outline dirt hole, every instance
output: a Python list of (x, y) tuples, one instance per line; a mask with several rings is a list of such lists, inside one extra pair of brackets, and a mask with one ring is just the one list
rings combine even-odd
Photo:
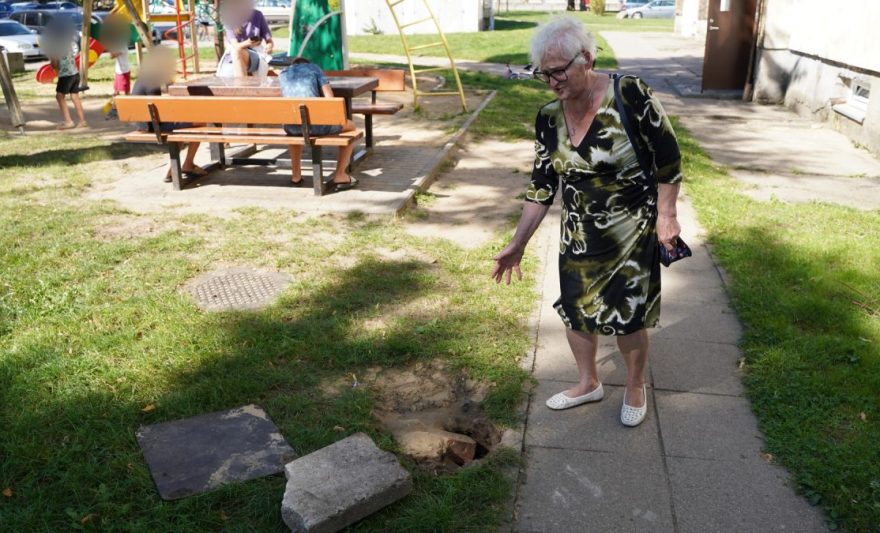
[(441, 362), (417, 363), (405, 369), (370, 368), (361, 376), (349, 376), (324, 385), (325, 392), (330, 393), (350, 386), (368, 387), (375, 396), (376, 404), (374, 415), (393, 436), (401, 451), (419, 464), (436, 473), (451, 472), (485, 458), (501, 441), (502, 431), (487, 418), (480, 405), (489, 389), (489, 384), (471, 379)]

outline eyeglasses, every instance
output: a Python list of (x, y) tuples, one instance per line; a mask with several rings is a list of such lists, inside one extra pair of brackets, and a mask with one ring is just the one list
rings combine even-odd
[(564, 82), (568, 80), (567, 69), (573, 64), (575, 60), (584, 53), (580, 52), (574, 57), (563, 67), (549, 71), (535, 70), (533, 73), (533, 77), (549, 84), (551, 78), (558, 82)]

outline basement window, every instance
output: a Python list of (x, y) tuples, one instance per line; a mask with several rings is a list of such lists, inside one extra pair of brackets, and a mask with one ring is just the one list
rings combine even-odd
[(868, 101), (870, 97), (870, 83), (868, 80), (855, 78), (851, 80), (850, 89), (850, 93), (846, 102), (832, 106), (834, 111), (860, 124), (864, 122), (868, 106)]

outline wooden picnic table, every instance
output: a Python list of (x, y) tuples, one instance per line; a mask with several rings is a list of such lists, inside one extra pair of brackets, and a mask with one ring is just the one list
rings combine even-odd
[[(260, 78), (253, 77), (239, 78), (218, 77), (214, 76), (191, 80), (183, 83), (173, 84), (168, 87), (168, 94), (174, 96), (231, 96), (278, 97), (282, 96), (279, 78), (275, 76)], [(351, 100), (355, 97), (375, 90), (379, 84), (378, 78), (372, 77), (353, 77), (327, 77), (334, 95), (345, 99), (349, 118), (351, 118)]]
[[(282, 96), (278, 76), (236, 78), (211, 76), (174, 84), (168, 86), (168, 94), (172, 96), (233, 96), (278, 97)], [(346, 117), (352, 119), (352, 97), (372, 92), (375, 101), (375, 90), (379, 85), (379, 79), (374, 77), (350, 76), (327, 76), (328, 80), (335, 96), (345, 99)], [(365, 132), (368, 142), (365, 149), (361, 149), (354, 154), (351, 161), (352, 166), (370, 154), (372, 147), (372, 121), (368, 119), (365, 123)], [(254, 150), (241, 151), (230, 161), (236, 164), (261, 163), (261, 159), (242, 159), (251, 154)], [(212, 145), (212, 155), (221, 157), (222, 150)], [(278, 157), (264, 162), (276, 164), (280, 161)]]

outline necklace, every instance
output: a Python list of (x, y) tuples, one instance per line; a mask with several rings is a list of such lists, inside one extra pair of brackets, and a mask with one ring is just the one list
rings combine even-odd
[[(575, 120), (570, 120), (568, 115), (563, 107), (564, 114), (565, 112), (566, 125), (569, 131), (569, 138), (572, 139), (576, 137), (580, 128), (578, 122)], [(587, 107), (585, 116), (589, 116), (593, 103), (593, 94), (600, 81), (594, 81), (586, 95)]]

